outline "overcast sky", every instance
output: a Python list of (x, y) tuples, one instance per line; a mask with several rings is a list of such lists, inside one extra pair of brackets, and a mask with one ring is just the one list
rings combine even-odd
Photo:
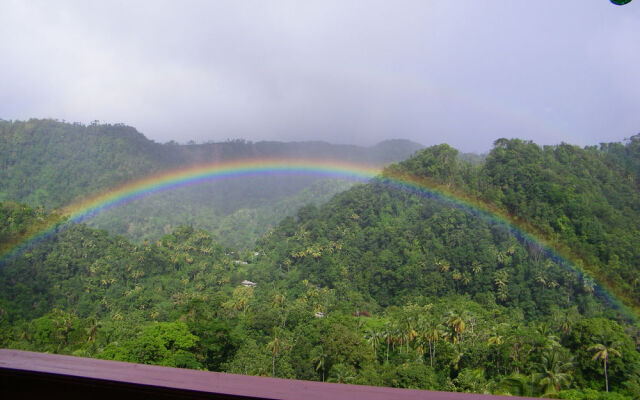
[(217, 141), (236, 138), (251, 140), (318, 140), (369, 145), (388, 138), (406, 138), (428, 145), (446, 142), (463, 151), (487, 151), (499, 137), (518, 137), (546, 144), (565, 142), (583, 145), (620, 140), (640, 132), (640, 0), (618, 7), (606, 0), (330, 1), (2, 1), (0, 9), (0, 119), (54, 118), (87, 123), (93, 120), (131, 125), (156, 142)]

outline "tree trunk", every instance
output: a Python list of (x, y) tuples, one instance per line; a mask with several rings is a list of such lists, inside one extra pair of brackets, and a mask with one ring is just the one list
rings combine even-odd
[(605, 358), (604, 363), (605, 380), (606, 386), (606, 392), (608, 392), (608, 383), (607, 366), (607, 362)]
[(389, 340), (387, 340), (387, 344), (386, 359), (386, 360), (388, 364), (389, 352)]
[(436, 348), (437, 342), (434, 342), (433, 349), (433, 358), (437, 357), (436, 356)]

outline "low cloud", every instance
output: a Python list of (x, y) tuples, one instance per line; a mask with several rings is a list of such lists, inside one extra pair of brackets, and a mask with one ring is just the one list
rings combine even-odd
[(85, 122), (96, 120), (130, 124), (155, 141), (222, 140), (239, 137), (251, 140), (323, 140), (340, 143), (372, 144), (387, 138), (408, 138), (427, 145), (446, 142), (465, 151), (486, 151), (498, 137), (520, 137), (544, 143), (570, 142), (583, 145), (623, 139), (640, 131), (640, 66), (637, 39), (640, 35), (640, 3), (615, 8), (608, 1), (524, 2), (442, 1), (434, 2), (402, 1), (393, 3), (364, 1), (280, 2), (160, 2), (156, 1), (89, 3), (80, 1), (48, 2), (8, 1), (0, 17), (0, 119), (18, 119), (47, 117)]

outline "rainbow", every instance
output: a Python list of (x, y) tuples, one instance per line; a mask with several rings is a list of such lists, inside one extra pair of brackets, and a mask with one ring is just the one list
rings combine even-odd
[[(277, 175), (286, 174), (344, 179), (359, 182), (371, 182), (426, 197), (433, 198), (469, 212), (490, 222), (504, 227), (520, 240), (539, 246), (549, 258), (568, 269), (580, 279), (595, 281), (589, 274), (580, 267), (580, 262), (567, 251), (553, 246), (536, 234), (534, 229), (501, 211), (462, 192), (456, 192), (445, 186), (421, 177), (412, 176), (395, 169), (387, 169), (383, 172), (379, 167), (331, 160), (327, 161), (303, 159), (263, 159), (238, 160), (193, 166), (161, 173), (130, 182), (97, 195), (71, 204), (59, 211), (72, 223), (79, 223), (105, 210), (119, 206), (156, 193), (208, 182), (254, 176)], [(0, 254), (0, 265), (36, 243), (54, 234), (68, 225), (57, 223), (51, 223), (24, 237)], [(625, 317), (635, 321), (635, 315), (621, 302), (601, 285), (597, 285), (593, 288), (601, 298), (612, 306)]]
[(131, 182), (93, 197), (88, 198), (64, 208), (61, 213), (69, 216), (71, 222), (80, 222), (105, 210), (125, 204), (156, 193), (213, 181), (226, 180), (254, 176), (291, 174), (345, 179), (353, 181), (367, 182), (381, 172), (380, 168), (358, 164), (333, 161), (327, 162), (298, 159), (250, 159), (200, 165), (162, 173)]
[(162, 172), (129, 182), (96, 195), (81, 199), (55, 212), (64, 216), (67, 223), (57, 221), (46, 224), (35, 231), (28, 233), (18, 241), (0, 250), (0, 266), (8, 260), (18, 255), (31, 246), (51, 236), (71, 223), (80, 223), (102, 212), (157, 193), (214, 181), (227, 180), (253, 176), (280, 175), (284, 174), (336, 178), (359, 182), (366, 182), (375, 177), (382, 171), (379, 167), (338, 161), (327, 161), (303, 159), (263, 158), (252, 158), (198, 165)]

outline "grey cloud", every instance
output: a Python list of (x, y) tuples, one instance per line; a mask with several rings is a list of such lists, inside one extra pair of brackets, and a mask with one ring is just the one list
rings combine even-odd
[(640, 69), (632, 67), (640, 64), (640, 3), (617, 8), (606, 1), (439, 1), (320, 1), (238, 2), (234, 1), (36, 2), (8, 1), (0, 17), (0, 119), (47, 117), (86, 122), (96, 119), (131, 124), (156, 141), (202, 141), (241, 137), (251, 140), (325, 140), (333, 142), (371, 144), (387, 138), (405, 137), (428, 145), (445, 141), (465, 151), (486, 151), (497, 137), (520, 137), (544, 143), (570, 142), (582, 145), (620, 140), (640, 131)]

